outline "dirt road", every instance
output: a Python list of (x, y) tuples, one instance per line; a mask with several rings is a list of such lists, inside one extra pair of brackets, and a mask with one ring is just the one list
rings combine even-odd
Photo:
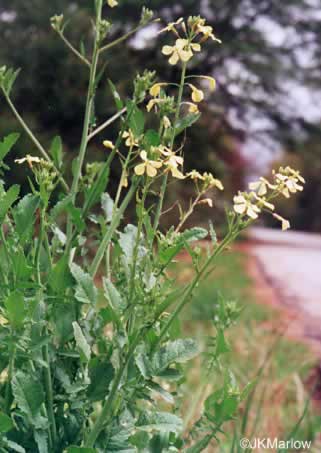
[(321, 235), (293, 232), (285, 232), (264, 228), (252, 228), (248, 234), (249, 242), (247, 246), (248, 252), (254, 257), (255, 267), (255, 275), (264, 281), (267, 287), (271, 288), (271, 296), (275, 302), (287, 307), (295, 316), (297, 325), (302, 329), (302, 334), (309, 339), (321, 343)]

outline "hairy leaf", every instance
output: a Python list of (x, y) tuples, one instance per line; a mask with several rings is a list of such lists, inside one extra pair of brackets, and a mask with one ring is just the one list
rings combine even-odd
[(21, 241), (25, 241), (30, 235), (32, 227), (35, 222), (35, 213), (40, 203), (40, 199), (37, 195), (29, 194), (22, 198), (14, 210), (14, 216), (16, 231)]
[(167, 432), (180, 433), (183, 428), (183, 423), (181, 419), (177, 416), (173, 414), (165, 412), (153, 412), (147, 411), (142, 413), (136, 425), (137, 429), (143, 430), (149, 432), (155, 431), (160, 432)]
[(6, 215), (13, 204), (17, 199), (19, 195), (20, 188), (18, 185), (14, 185), (9, 188), (9, 189), (1, 199), (0, 202), (0, 222), (4, 222), (2, 221), (4, 220)]
[(101, 197), (101, 205), (103, 210), (105, 214), (106, 222), (111, 222), (112, 218), (114, 203), (113, 199), (112, 199), (108, 193), (103, 193)]
[(60, 136), (56, 136), (53, 140), (50, 147), (50, 155), (52, 156), (55, 166), (59, 169), (61, 168), (62, 164), (63, 148), (62, 141)]
[(73, 322), (72, 325), (73, 327), (75, 340), (78, 347), (79, 353), (80, 351), (81, 358), (84, 362), (88, 362), (90, 360), (91, 354), (91, 349), (79, 325), (77, 322)]
[(6, 309), (7, 316), (11, 323), (14, 328), (18, 328), (21, 327), (25, 319), (26, 313), (23, 295), (18, 291), (14, 291), (6, 298), (4, 302)]
[(95, 304), (97, 299), (98, 292), (96, 287), (91, 276), (87, 273), (82, 270), (81, 267), (74, 263), (70, 264), (70, 269), (73, 276), (77, 283), (75, 294), (76, 299), (80, 302), (88, 304)]
[(18, 370), (14, 375), (12, 381), (12, 391), (16, 402), (20, 409), (29, 419), (32, 424), (37, 428), (42, 428), (46, 424), (46, 420), (40, 415), (41, 407), (45, 400), (44, 394), (40, 380), (28, 373)]
[(0, 411), (0, 433), (5, 433), (11, 430), (14, 426), (14, 425), (10, 417)]
[(18, 133), (12, 133), (4, 138), (1, 142), (0, 140), (0, 160), (1, 162), (10, 151), (21, 135)]
[(123, 300), (118, 290), (108, 278), (104, 277), (103, 279), (104, 291), (106, 297), (109, 301), (112, 307), (117, 313), (118, 314), (122, 314), (126, 307), (126, 303)]

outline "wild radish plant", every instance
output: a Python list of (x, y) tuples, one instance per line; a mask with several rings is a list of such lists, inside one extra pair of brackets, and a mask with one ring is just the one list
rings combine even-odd
[[(218, 241), (213, 227), (184, 229), (185, 222), (198, 204), (213, 205), (208, 193), (223, 190), (223, 184), (211, 174), (184, 169), (184, 133), (200, 116), (197, 104), (204, 100), (203, 84), (215, 90), (215, 80), (210, 76), (194, 76), (188, 73), (189, 62), (196, 57), (209, 38), (220, 43), (202, 17), (192, 17), (169, 24), (160, 32), (168, 34), (169, 44), (161, 49), (171, 64), (181, 67), (181, 77), (177, 84), (156, 80), (156, 73), (146, 71), (134, 78), (132, 98), (122, 100), (113, 82), (108, 81), (115, 101), (115, 114), (97, 126), (94, 114), (96, 88), (107, 78), (101, 63), (108, 58), (108, 50), (153, 20), (151, 10), (143, 9), (140, 23), (134, 30), (113, 42), (107, 42), (112, 24), (103, 17), (118, 1), (95, 0), (92, 55), (77, 50), (67, 38), (67, 25), (63, 15), (52, 17), (51, 26), (88, 71), (88, 89), (83, 128), (78, 155), (72, 165), (72, 180), (68, 181), (61, 137), (55, 137), (48, 151), (40, 142), (18, 112), (12, 100), (11, 91), (18, 72), (5, 67), (0, 68), (0, 90), (16, 118), (37, 149), (38, 155), (16, 159), (16, 165), (28, 165), (34, 177), (29, 178), (30, 193), (20, 198), (18, 185), (7, 186), (2, 180), (0, 187), (0, 337), (0, 452), (84, 452), (186, 451), (193, 453), (203, 451), (222, 429), (224, 423), (232, 418), (250, 387), (240, 390), (231, 373), (225, 371), (225, 383), (206, 399), (202, 415), (188, 433), (184, 433), (178, 401), (175, 397), (184, 377), (184, 363), (201, 352), (193, 339), (177, 337), (173, 326), (201, 280), (213, 271), (216, 259), (247, 226), (265, 209), (281, 220), (284, 229), (290, 225), (275, 213), (271, 200), (278, 195), (288, 196), (302, 188), (303, 178), (291, 168), (281, 168), (270, 182), (262, 178), (250, 186), (251, 191), (235, 195), (233, 208), (227, 212), (227, 235)], [(186, 211), (181, 208), (179, 224), (162, 233), (159, 227), (168, 185), (172, 178), (195, 182), (195, 196)], [(211, 339), (204, 363), (211, 373), (218, 373), (220, 356), (227, 351), (224, 332), (236, 318), (238, 308), (222, 300), (213, 310), (213, 321), (218, 335)], [(178, 287), (169, 270), (174, 259), (183, 249), (191, 256), (195, 275), (184, 287)], [(88, 145), (99, 134), (106, 153), (105, 161), (84, 164)], [(6, 172), (5, 158), (20, 136), (14, 132), (0, 143), (1, 172)], [(110, 194), (110, 169), (115, 160), (122, 170), (114, 200)], [(108, 125), (119, 123), (119, 131), (115, 143), (108, 136)], [(207, 253), (201, 253), (194, 243), (209, 236)], [(136, 221), (126, 225), (125, 214), (130, 207)]]

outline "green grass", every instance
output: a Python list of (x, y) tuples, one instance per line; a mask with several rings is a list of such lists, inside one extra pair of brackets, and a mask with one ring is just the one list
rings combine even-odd
[[(226, 363), (233, 372), (241, 388), (256, 377), (261, 367), (262, 372), (252, 400), (240, 410), (237, 421), (226, 427), (226, 437), (222, 437), (220, 447), (211, 446), (209, 452), (240, 452), (232, 449), (233, 437), (236, 430), (242, 436), (249, 435), (256, 437), (277, 437), (285, 440), (303, 413), (307, 394), (305, 383), (308, 376), (316, 362), (316, 358), (304, 344), (287, 339), (279, 335), (276, 330), (280, 322), (280, 314), (278, 310), (256, 302), (252, 283), (245, 271), (246, 255), (231, 251), (218, 259), (216, 272), (200, 285), (191, 304), (182, 315), (183, 328), (186, 335), (196, 336), (203, 345), (206, 335), (215, 333), (211, 320), (215, 314), (215, 303), (221, 295), (226, 301), (235, 300), (242, 309), (240, 317), (236, 324), (229, 329), (227, 336), (232, 350), (226, 357)], [(202, 403), (208, 393), (219, 384), (220, 378), (215, 375), (206, 375), (199, 359), (190, 368), (189, 377), (186, 387), (186, 424), (197, 417)], [(315, 411), (310, 406), (305, 418), (293, 436), (297, 439), (314, 439), (320, 429), (320, 418), (315, 415)], [(181, 261), (177, 266), (177, 273), (182, 282), (190, 278), (191, 266)], [(191, 401), (191, 391), (194, 396)]]

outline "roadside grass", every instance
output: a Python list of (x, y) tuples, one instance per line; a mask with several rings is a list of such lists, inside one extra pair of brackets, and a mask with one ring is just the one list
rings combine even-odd
[[(241, 388), (257, 378), (257, 382), (252, 393), (240, 409), (236, 420), (225, 426), (225, 435), (221, 435), (219, 444), (214, 444), (206, 451), (218, 453), (240, 453), (245, 451), (239, 447), (241, 438), (276, 438), (286, 441), (289, 437), (295, 440), (312, 440), (314, 447), (308, 451), (320, 451), (321, 445), (318, 441), (321, 430), (320, 408), (316, 408), (313, 403), (305, 404), (309, 399), (308, 390), (305, 384), (309, 375), (317, 362), (317, 358), (305, 344), (285, 338), (282, 333), (284, 323), (278, 310), (256, 302), (251, 281), (245, 272), (246, 256), (241, 252), (231, 250), (218, 260), (216, 271), (199, 287), (191, 305), (186, 309), (182, 316), (182, 327), (186, 335), (195, 336), (204, 347), (206, 334), (215, 335), (215, 330), (211, 322), (214, 315), (213, 307), (218, 298), (222, 296), (225, 301), (237, 301), (242, 310), (237, 323), (228, 330), (227, 337), (232, 350), (225, 356), (225, 361), (233, 371), (236, 379)], [(202, 365), (202, 357), (191, 363), (185, 387), (185, 393), (182, 397), (185, 401), (185, 427), (189, 426), (192, 420), (197, 419), (203, 402), (212, 389), (219, 387), (219, 380), (213, 381), (213, 377)], [(187, 282), (192, 272), (190, 265), (184, 258), (177, 263), (175, 271), (179, 282)], [(247, 452), (257, 451), (264, 452), (264, 449), (248, 449)], [(298, 424), (303, 413), (303, 420)]]

